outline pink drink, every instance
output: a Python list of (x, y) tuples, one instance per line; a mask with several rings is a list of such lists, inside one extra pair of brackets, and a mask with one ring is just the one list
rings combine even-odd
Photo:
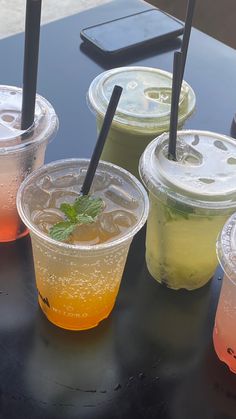
[(224, 271), (224, 277), (216, 314), (213, 338), (215, 350), (220, 360), (226, 363), (232, 372), (236, 373), (236, 291), (236, 213), (225, 224), (217, 244), (217, 252), (219, 261)]
[(44, 163), (44, 158), (47, 145), (49, 141), (55, 134), (57, 130), (58, 122), (57, 117), (53, 108), (46, 99), (37, 94), (36, 101), (35, 118), (34, 125), (26, 132), (21, 130), (21, 114), (22, 90), (18, 88), (9, 86), (0, 86), (0, 242), (6, 242), (13, 241), (25, 235), (27, 232), (26, 228), (18, 215), (16, 207), (16, 194), (21, 183), (26, 177), (30, 173)]

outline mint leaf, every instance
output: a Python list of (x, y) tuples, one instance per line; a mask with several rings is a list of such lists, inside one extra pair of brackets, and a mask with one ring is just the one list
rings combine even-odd
[(70, 221), (76, 223), (77, 221), (77, 212), (74, 206), (67, 203), (62, 203), (60, 207), (60, 209), (66, 216)]
[(94, 198), (87, 195), (85, 195), (77, 198), (74, 204), (74, 208), (76, 209), (77, 213), (77, 214), (81, 214), (90, 216), (93, 218), (97, 217), (102, 211), (104, 207), (104, 203), (102, 199), (100, 198)]
[(76, 226), (76, 224), (69, 221), (64, 221), (66, 222), (60, 222), (51, 227), (50, 231), (49, 232), (50, 236), (55, 240), (60, 241), (64, 241), (68, 239), (68, 238), (74, 230)]
[(84, 214), (79, 214), (77, 217), (77, 223), (80, 224), (89, 224), (94, 222), (95, 221), (94, 218), (88, 215)]
[(50, 236), (54, 239), (60, 241), (66, 241), (73, 232), (76, 226), (83, 224), (88, 224), (92, 223), (96, 221), (96, 217), (101, 213), (104, 207), (104, 201), (100, 198), (94, 198), (87, 195), (83, 196), (79, 196), (75, 201), (74, 204), (62, 203), (60, 209), (65, 215), (67, 219), (52, 226), (49, 232)]

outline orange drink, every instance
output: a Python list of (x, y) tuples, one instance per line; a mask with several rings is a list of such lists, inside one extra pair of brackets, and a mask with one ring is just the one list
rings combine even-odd
[(65, 215), (61, 210), (62, 204), (71, 206), (80, 195), (80, 191), (88, 166), (88, 160), (78, 159), (72, 159), (55, 162), (47, 165), (36, 171), (27, 178), (20, 188), (17, 200), (18, 210), (23, 221), (29, 229), (32, 241), (36, 279), (40, 306), (47, 317), (52, 323), (66, 329), (79, 330), (92, 328), (109, 315), (115, 303), (129, 248), (133, 237), (143, 225), (146, 220), (148, 211), (148, 200), (145, 190), (137, 179), (126, 171), (110, 163), (100, 162), (91, 189), (91, 197), (101, 199), (104, 207), (100, 215), (91, 223), (78, 225), (64, 242), (50, 236), (51, 228), (57, 223), (64, 223)]

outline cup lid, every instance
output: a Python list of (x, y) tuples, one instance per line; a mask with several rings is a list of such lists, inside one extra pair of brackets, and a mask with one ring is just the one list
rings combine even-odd
[[(114, 118), (114, 122), (127, 126), (132, 126), (141, 128), (141, 129), (150, 131), (167, 130), (169, 126), (171, 103), (172, 73), (158, 69), (147, 67), (136, 66), (134, 67), (122, 67), (106, 71), (102, 73), (94, 79), (89, 88), (87, 99), (91, 109), (102, 116), (105, 114), (114, 85), (119, 85), (124, 89)], [(180, 98), (179, 123), (183, 123), (188, 116), (194, 111), (196, 99), (194, 92), (190, 86), (185, 82), (183, 82)]]
[(225, 224), (219, 237), (217, 241), (216, 249), (217, 251), (217, 256), (220, 264), (226, 274), (232, 279), (232, 274), (235, 279), (236, 271), (236, 213), (234, 213), (228, 220)]
[(177, 132), (177, 145), (176, 149), (177, 161), (168, 160), (168, 150), (169, 134), (165, 133), (155, 139), (148, 145), (143, 154), (140, 161), (140, 175), (147, 188), (157, 194), (163, 192), (168, 195), (180, 199), (188, 204), (201, 207), (208, 207), (213, 209), (226, 208), (232, 208), (236, 206), (236, 143), (234, 139), (220, 134), (205, 131), (189, 130)]
[(33, 142), (38, 142), (49, 139), (57, 129), (58, 121), (55, 111), (49, 102), (40, 95), (36, 95), (35, 118), (33, 126), (26, 130), (21, 130), (21, 118), (22, 96), (22, 89), (11, 86), (0, 85), (0, 154), (8, 153), (14, 151), (24, 148)]

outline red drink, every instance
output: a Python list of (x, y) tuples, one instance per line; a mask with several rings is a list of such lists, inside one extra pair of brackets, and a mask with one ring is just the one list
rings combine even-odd
[(50, 139), (55, 135), (57, 128), (57, 117), (53, 108), (43, 97), (37, 95), (36, 99), (35, 118), (33, 126), (26, 132), (21, 130), (21, 120), (22, 90), (18, 88), (9, 86), (0, 86), (0, 242), (6, 242), (15, 240), (27, 234), (27, 229), (21, 221), (16, 208), (16, 195), (22, 181), (35, 169), (41, 166), (44, 162), (44, 157), (47, 145)]

